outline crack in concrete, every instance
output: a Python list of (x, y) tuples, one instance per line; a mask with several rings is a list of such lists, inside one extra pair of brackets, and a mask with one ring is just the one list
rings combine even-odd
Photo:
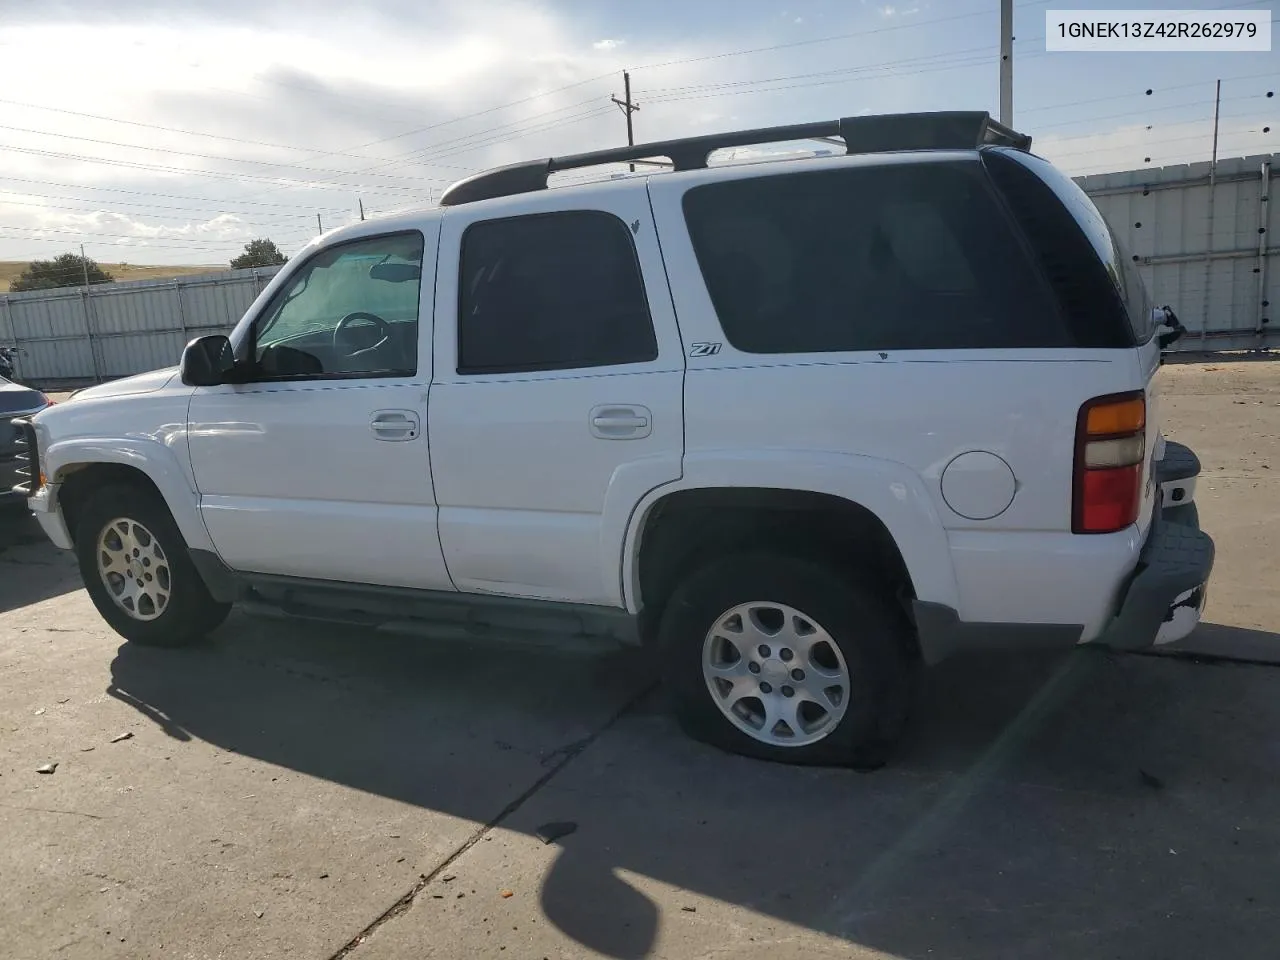
[(1154, 648), (1145, 650), (1121, 651), (1130, 655), (1151, 658), (1188, 661), (1210, 665), (1223, 664), (1275, 668), (1280, 667), (1280, 661), (1249, 657), (1228, 655), (1188, 650), (1165, 649)]
[(328, 960), (344, 960), (383, 925), (408, 911), (422, 891), (436, 878), (513, 814), (591, 745), (648, 696), (656, 687), (657, 683), (651, 683), (627, 701), (596, 730), (587, 736), (551, 753), (558, 761), (532, 784), (428, 873), (421, 875), (412, 888), (328, 958)]
[(19, 805), (0, 802), (0, 806), (11, 809), (32, 812), (38, 812), (71, 815), (98, 820), (109, 819), (105, 816), (71, 810), (66, 810)]

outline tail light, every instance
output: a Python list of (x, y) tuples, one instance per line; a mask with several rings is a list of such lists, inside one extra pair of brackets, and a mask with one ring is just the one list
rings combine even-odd
[(1138, 391), (1094, 398), (1083, 404), (1078, 415), (1073, 483), (1073, 532), (1079, 534), (1116, 532), (1135, 522), (1140, 508), (1145, 447), (1145, 395)]

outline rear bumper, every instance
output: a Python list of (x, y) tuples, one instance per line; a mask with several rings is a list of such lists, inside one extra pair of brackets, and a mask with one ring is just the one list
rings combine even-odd
[(1135, 650), (1182, 639), (1198, 624), (1206, 601), (1208, 584), (1215, 558), (1214, 541), (1200, 529), (1193, 502), (1174, 507), (1162, 507), (1151, 529), (1137, 566), (1125, 589), (1116, 615), (1094, 642), (1118, 649)]
[(1155, 469), (1162, 497), (1138, 563), (1123, 592), (1118, 611), (1095, 642), (1118, 649), (1133, 650), (1176, 641), (1188, 635), (1199, 622), (1207, 599), (1208, 584), (1215, 559), (1215, 544), (1200, 528), (1198, 512), (1194, 499), (1196, 481), (1202, 467), (1195, 453), (1184, 445), (1167, 440), (1163, 457)]
[[(1081, 623), (977, 622), (962, 620), (956, 610), (946, 605), (916, 601), (912, 610), (925, 663), (935, 663), (966, 650), (1070, 648), (1084, 641), (1123, 650), (1137, 650), (1182, 639), (1197, 626), (1204, 608), (1215, 556), (1214, 541), (1201, 530), (1193, 493), (1201, 465), (1193, 452), (1183, 445), (1167, 442), (1164, 457), (1156, 467), (1161, 493), (1147, 537), (1116, 591), (1104, 621), (1094, 620), (1091, 627)], [(1087, 555), (1079, 555), (1074, 563), (1088, 562)]]

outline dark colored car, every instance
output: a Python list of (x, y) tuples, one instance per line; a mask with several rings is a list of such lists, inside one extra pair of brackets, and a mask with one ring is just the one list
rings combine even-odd
[(42, 392), (0, 377), (0, 507), (23, 503), (22, 495), (13, 493), (14, 486), (26, 480), (27, 462), (18, 458), (26, 452), (20, 442), (21, 432), (9, 422), (14, 418), (33, 414), (50, 405), (52, 401)]

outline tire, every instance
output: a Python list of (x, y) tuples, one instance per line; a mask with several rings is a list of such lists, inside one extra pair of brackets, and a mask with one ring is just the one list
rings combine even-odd
[[(835, 765), (874, 770), (886, 763), (906, 724), (916, 675), (912, 628), (890, 594), (865, 574), (828, 563), (761, 550), (727, 556), (698, 568), (673, 592), (660, 623), (657, 646), (678, 721), (688, 735), (732, 753), (791, 764)], [(763, 735), (766, 698), (782, 721)]]
[[(138, 486), (118, 485), (95, 491), (79, 509), (74, 542), (83, 582), (95, 606), (114, 631), (139, 646), (176, 647), (194, 644), (225, 621), (232, 604), (214, 601), (192, 562), (185, 543), (165, 504), (157, 494)], [(136, 550), (131, 567), (121, 561)], [(99, 567), (100, 559), (112, 561), (105, 571)], [(136, 577), (143, 581), (140, 590), (134, 581)]]

